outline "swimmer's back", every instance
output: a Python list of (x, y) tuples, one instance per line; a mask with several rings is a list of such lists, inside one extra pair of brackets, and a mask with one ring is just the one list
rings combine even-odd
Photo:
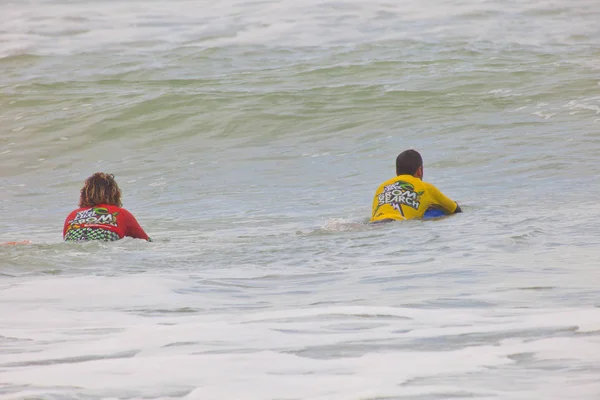
[(385, 182), (379, 186), (375, 194), (373, 202), (371, 222), (387, 220), (406, 220), (418, 218), (422, 218), (426, 211), (431, 207), (438, 208), (449, 214), (455, 213), (458, 204), (446, 196), (432, 184), (425, 182), (418, 178), (410, 175), (399, 175)]

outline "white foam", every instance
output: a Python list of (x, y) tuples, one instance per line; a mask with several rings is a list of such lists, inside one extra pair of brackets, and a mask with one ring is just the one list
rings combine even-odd
[[(252, 399), (297, 397), (309, 399), (357, 399), (366, 397), (427, 395), (469, 392), (478, 393), (481, 397), (499, 395), (510, 398), (510, 392), (481, 387), (482, 380), (467, 384), (462, 379), (477, 373), (500, 383), (515, 364), (514, 354), (533, 354), (533, 362), (576, 361), (581, 368), (600, 364), (600, 339), (593, 335), (545, 336), (550, 332), (587, 332), (594, 332), (600, 325), (600, 309), (432, 309), (368, 306), (321, 306), (235, 313), (225, 312), (164, 314), (164, 310), (194, 306), (214, 307), (220, 302), (214, 296), (180, 292), (183, 281), (158, 275), (134, 275), (125, 277), (81, 277), (51, 278), (3, 285), (0, 330), (5, 341), (1, 364), (0, 380), (11, 385), (28, 385), (32, 387), (57, 387), (39, 393), (59, 393), (73, 386), (90, 393), (130, 392), (155, 395), (178, 388), (189, 392), (187, 399), (239, 398)], [(581, 374), (581, 384), (586, 386), (581, 393), (585, 397), (598, 387), (590, 374)], [(549, 380), (548, 385), (554, 388), (566, 388), (564, 381)], [(459, 379), (455, 385), (438, 384), (450, 376)], [(431, 384), (413, 386), (411, 381), (431, 379)], [(526, 388), (515, 392), (514, 396), (537, 393)], [(163, 313), (156, 314), (152, 309), (162, 309)], [(20, 313), (10, 312), (16, 307)]]

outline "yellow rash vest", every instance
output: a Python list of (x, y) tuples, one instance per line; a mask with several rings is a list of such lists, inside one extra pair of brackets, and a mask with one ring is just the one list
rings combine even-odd
[(429, 207), (433, 206), (441, 209), (448, 214), (453, 214), (457, 207), (457, 203), (446, 196), (438, 189), (434, 185), (424, 182), (420, 179), (410, 175), (399, 175), (385, 182), (379, 186), (375, 194), (373, 202), (371, 222), (386, 220), (406, 220), (410, 219), (421, 218)]

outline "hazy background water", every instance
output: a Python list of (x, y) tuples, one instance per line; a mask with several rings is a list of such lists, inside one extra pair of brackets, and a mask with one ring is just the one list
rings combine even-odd
[[(600, 300), (598, 262), (600, 166), (600, 4), (595, 0), (559, 1), (271, 1), (36, 1), (2, 2), (0, 10), (0, 241), (31, 240), (31, 245), (0, 246), (0, 398), (372, 399), (598, 399), (600, 395)], [(417, 221), (373, 227), (366, 225), (375, 187), (393, 176), (395, 155), (412, 146), (425, 158), (425, 178), (461, 204), (466, 213), (438, 221)], [(64, 244), (61, 240), (63, 218), (76, 207), (82, 180), (96, 171), (113, 172), (124, 192), (124, 203), (155, 241), (151, 243), (128, 239), (115, 243)]]

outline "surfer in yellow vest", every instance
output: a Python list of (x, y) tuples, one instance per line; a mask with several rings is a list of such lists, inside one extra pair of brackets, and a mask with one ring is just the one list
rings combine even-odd
[(381, 184), (376, 191), (373, 202), (371, 222), (385, 222), (397, 220), (404, 220), (422, 218), (429, 208), (441, 210), (446, 214), (461, 213), (461, 209), (457, 203), (446, 196), (433, 185), (422, 181), (423, 177), (423, 163), (421, 155), (415, 150), (410, 149), (399, 154), (396, 160), (396, 172), (397, 176)]

